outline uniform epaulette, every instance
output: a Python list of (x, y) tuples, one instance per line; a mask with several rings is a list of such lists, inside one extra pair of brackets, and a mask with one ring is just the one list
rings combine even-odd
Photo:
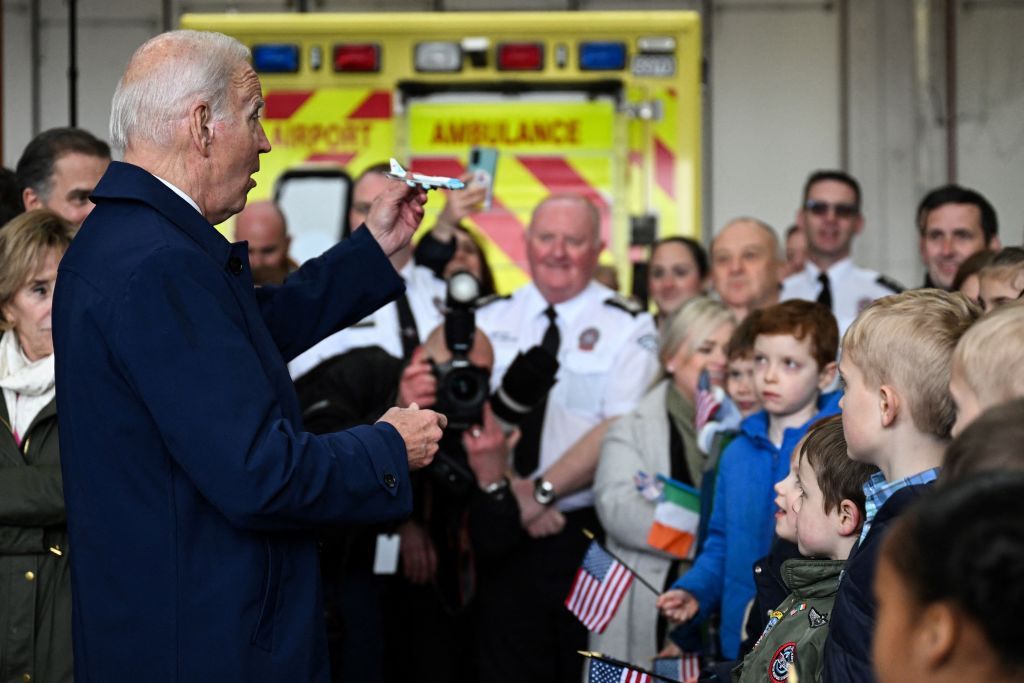
[(876, 283), (885, 287), (891, 290), (895, 293), (901, 293), (905, 291), (905, 287), (895, 280), (884, 275), (880, 274), (876, 279)]
[(620, 309), (635, 317), (645, 310), (635, 301), (625, 297), (620, 294), (617, 294), (605, 300), (604, 304)]
[(505, 295), (494, 294), (481, 297), (476, 300), (475, 307), (478, 309), (482, 308), (496, 301), (510, 299), (512, 295)]

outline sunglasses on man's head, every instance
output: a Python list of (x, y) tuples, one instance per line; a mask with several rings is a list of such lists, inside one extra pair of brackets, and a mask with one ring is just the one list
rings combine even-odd
[(805, 204), (805, 209), (816, 216), (826, 216), (830, 211), (834, 211), (837, 218), (852, 218), (859, 215), (859, 208), (856, 204), (848, 203), (832, 203), (816, 200), (808, 200)]

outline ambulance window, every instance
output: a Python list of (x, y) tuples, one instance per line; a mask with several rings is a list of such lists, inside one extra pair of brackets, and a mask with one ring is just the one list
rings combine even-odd
[(342, 239), (350, 196), (351, 180), (341, 169), (295, 169), (282, 174), (276, 185), (275, 200), (285, 215), (289, 233), (292, 237), (290, 255), (299, 263), (319, 255)]

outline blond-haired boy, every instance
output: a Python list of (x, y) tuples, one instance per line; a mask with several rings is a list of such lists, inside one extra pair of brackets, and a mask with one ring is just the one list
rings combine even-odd
[(1024, 302), (1017, 302), (999, 308), (984, 316), (965, 333), (959, 341), (953, 355), (949, 388), (956, 410), (956, 420), (952, 432), (955, 437), (984, 410), (1018, 397), (1024, 397)]
[(844, 335), (840, 371), (846, 390), (841, 402), (844, 432), (850, 458), (880, 468), (865, 486), (866, 517), (857, 547), (852, 551), (837, 595), (825, 650), (824, 678), (832, 683), (874, 682), (870, 654), (876, 607), (872, 590), (878, 550), (888, 525), (935, 481), (955, 419), (955, 408), (949, 392), (950, 360), (958, 340), (979, 315), (978, 308), (960, 294), (926, 288), (878, 299), (862, 312)]

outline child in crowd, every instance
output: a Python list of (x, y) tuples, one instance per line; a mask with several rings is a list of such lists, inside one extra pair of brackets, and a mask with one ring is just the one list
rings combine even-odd
[(1024, 470), (1024, 449), (1020, 448), (1024, 441), (1024, 397), (1005, 402), (986, 410), (970, 423), (953, 441), (947, 449), (939, 482), (944, 485), (979, 472), (994, 470)]
[(1024, 397), (1024, 302), (1016, 302), (987, 314), (967, 331), (959, 341), (953, 355), (949, 388), (956, 410), (956, 421), (952, 430), (954, 436), (958, 434), (985, 409), (1017, 397)]
[(776, 489), (784, 509), (776, 512), (776, 532), (780, 537), (796, 540), (802, 558), (787, 559), (782, 566), (783, 579), (791, 592), (776, 608), (753, 649), (733, 673), (733, 679), (745, 683), (785, 681), (792, 663), (803, 681), (821, 680), (822, 654), (829, 619), (843, 566), (856, 541), (865, 515), (863, 486), (876, 467), (849, 460), (840, 416), (833, 416), (813, 426), (795, 457), (798, 462), (796, 477), (791, 473)]
[(754, 387), (754, 348), (755, 336), (754, 331), (761, 313), (760, 311), (753, 311), (736, 327), (726, 348), (726, 352), (728, 361), (725, 386), (726, 392), (744, 418), (760, 410), (761, 406)]
[[(897, 522), (884, 541), (874, 588), (878, 606), (878, 618), (874, 641), (874, 667), (880, 683), (1008, 683), (1024, 681), (1024, 651), (1020, 644), (1020, 616), (1024, 610), (1024, 519), (1019, 508), (1024, 497), (1024, 472), (990, 472), (963, 479), (922, 501)], [(834, 630), (838, 616), (834, 614), (831, 626)]]
[(1007, 303), (1019, 299), (1024, 289), (1024, 248), (1018, 247), (1007, 247), (996, 253), (991, 262), (979, 271), (979, 301), (984, 311), (988, 312)]
[(957, 341), (977, 317), (978, 309), (960, 294), (925, 288), (876, 300), (858, 316), (844, 336), (840, 372), (845, 385), (841, 414), (850, 458), (880, 468), (865, 486), (867, 515), (857, 548), (851, 553), (835, 603), (825, 650), (824, 678), (832, 683), (873, 682), (869, 650), (874, 627), (875, 603), (871, 593), (880, 541), (890, 524), (912, 502), (923, 494), (936, 478), (956, 415), (949, 391), (949, 365)]
[[(697, 424), (699, 449), (708, 454), (711, 462), (717, 463), (721, 454), (739, 431), (741, 421), (761, 409), (753, 384), (753, 353), (755, 336), (753, 330), (761, 311), (755, 309), (736, 326), (725, 348), (727, 362), (724, 391), (715, 390), (722, 405), (712, 413), (713, 419), (705, 424)], [(707, 490), (713, 492), (713, 480)], [(710, 506), (706, 512), (710, 515)]]
[(791, 450), (814, 421), (837, 412), (838, 395), (821, 393), (833, 382), (839, 331), (835, 320), (827, 308), (815, 302), (792, 300), (765, 309), (754, 324), (755, 389), (764, 409), (743, 420), (740, 434), (727, 446), (720, 463), (707, 539), (691, 570), (659, 598), (658, 606), (669, 619), (680, 622), (704, 618), (720, 606), (721, 616), (721, 652), (724, 657), (735, 660), (739, 649), (744, 613), (755, 592), (750, 569), (755, 560), (769, 552), (773, 535), (773, 485), (787, 475)]

